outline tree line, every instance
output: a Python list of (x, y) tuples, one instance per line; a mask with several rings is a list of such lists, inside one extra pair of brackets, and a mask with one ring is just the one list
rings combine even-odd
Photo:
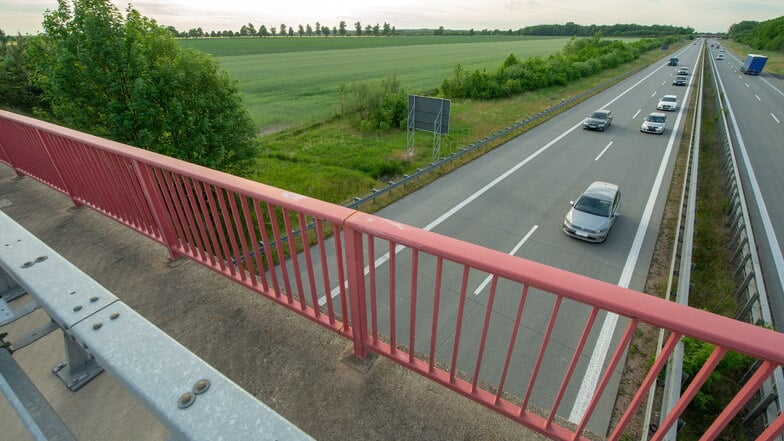
[(349, 29), (345, 21), (341, 21), (338, 25), (331, 28), (318, 22), (313, 27), (309, 24), (304, 25), (300, 24), (297, 29), (282, 22), (279, 26), (267, 26), (262, 24), (258, 28), (252, 23), (242, 25), (239, 30), (205, 31), (200, 27), (192, 28), (187, 31), (179, 31), (171, 25), (165, 28), (176, 37), (180, 38), (229, 37), (296, 37), (360, 36), (390, 36), (399, 35), (396, 27), (386, 23), (372, 25), (368, 24), (363, 27), (362, 23), (358, 21), (353, 24), (353, 30)]
[(757, 49), (773, 51), (784, 52), (784, 16), (762, 22), (750, 21), (743, 21), (731, 25), (728, 31), (728, 37), (736, 41), (747, 45)]
[(694, 29), (690, 27), (681, 27), (666, 25), (646, 25), (630, 24), (596, 25), (584, 26), (570, 22), (562, 25), (558, 24), (540, 25), (530, 26), (520, 29), (519, 35), (554, 36), (577, 36), (590, 37), (599, 33), (604, 36), (611, 37), (648, 37), (678, 35), (693, 35)]

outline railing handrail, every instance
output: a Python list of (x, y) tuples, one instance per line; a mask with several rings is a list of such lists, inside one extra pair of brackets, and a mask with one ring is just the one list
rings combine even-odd
[[(439, 292), (444, 261), (463, 268), (453, 359), (457, 356), (468, 272), (493, 275), (489, 298), (493, 297), (499, 277), (522, 285), (523, 289), (512, 336), (517, 333), (528, 289), (533, 287), (557, 298), (548, 327), (554, 325), (563, 297), (593, 308), (592, 318), (598, 311), (607, 311), (631, 319), (607, 369), (612, 371), (621, 358), (639, 321), (673, 332), (668, 343), (682, 334), (719, 346), (691, 385), (698, 388), (728, 349), (763, 360), (765, 368), (784, 365), (784, 334), (697, 309), (463, 241), (206, 168), (0, 110), (0, 151), (7, 159), (0, 158), (20, 174), (32, 176), (44, 183), (55, 181), (56, 176), (36, 176), (36, 172), (62, 175), (68, 195), (77, 203), (83, 203), (167, 246), (172, 256), (186, 256), (354, 341), (354, 352), (362, 358), (371, 349), (514, 420), (556, 439), (584, 439), (585, 420), (573, 431), (552, 422), (555, 407), (547, 420), (504, 398), (481, 387), (478, 378), (492, 310), (492, 300), (488, 300), (478, 357), (472, 383), (455, 376), (455, 367), (447, 371), (436, 366), (433, 356), (437, 331)], [(392, 274), (398, 248), (411, 250), (411, 302), (410, 319), (414, 324), (417, 302), (417, 259), (421, 253), (436, 257), (434, 303), (430, 358), (417, 354), (415, 325), (399, 330), (394, 318), (396, 288), (392, 276), (388, 288), (391, 327), (388, 343), (379, 338), (375, 268), (374, 240), (390, 243), (388, 271)], [(296, 222), (301, 228), (309, 223), (308, 215), (316, 222), (314, 250), (304, 234), (286, 247), (270, 247), (270, 243), (281, 243), (281, 233), (292, 239)], [(561, 385), (564, 391), (578, 362), (580, 352), (594, 323), (590, 318)], [(334, 235), (335, 259), (327, 261), (324, 221), (337, 231)], [(661, 429), (666, 431), (694, 394), (686, 393)], [(640, 389), (649, 387), (664, 364), (662, 357), (656, 359)], [(746, 400), (727, 409), (715, 422), (716, 427), (728, 423)], [(323, 307), (317, 299), (319, 292), (339, 290), (339, 302), (327, 301)], [(607, 371), (589, 407), (594, 408), (610, 377)], [(504, 382), (515, 348), (511, 341), (500, 383)], [(248, 244), (261, 241), (265, 252), (250, 254)], [(549, 339), (549, 330), (538, 356), (537, 367), (543, 359)], [(395, 333), (409, 332), (408, 341), (397, 342)], [(639, 405), (637, 396), (621, 422), (628, 422), (629, 411)], [(767, 431), (778, 431), (782, 414)], [(129, 200), (117, 202), (116, 194), (121, 194)], [(31, 170), (13, 163), (15, 157)], [(533, 373), (527, 395), (537, 378)], [(617, 427), (612, 439), (619, 437)], [(42, 167), (36, 161), (48, 162)]]

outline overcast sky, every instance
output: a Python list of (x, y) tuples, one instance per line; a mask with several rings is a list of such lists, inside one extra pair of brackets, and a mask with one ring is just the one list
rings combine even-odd
[[(338, 26), (340, 21), (345, 21), (349, 30), (357, 20), (364, 26), (387, 23), (399, 29), (444, 27), (448, 29), (518, 29), (529, 25), (574, 22), (582, 25), (627, 23), (689, 26), (704, 32), (724, 32), (731, 24), (746, 20), (764, 21), (784, 15), (784, 0), (518, 0), (335, 0), (331, 2), (320, 0), (147, 0), (112, 1), (123, 12), (129, 2), (145, 16), (155, 19), (161, 25), (171, 25), (181, 31), (199, 27), (206, 31), (217, 30), (238, 30), (243, 24), (252, 23), (257, 28), (261, 25), (278, 27), (281, 23), (292, 26), (320, 23), (330, 27)], [(0, 27), (7, 35), (40, 33), (44, 10), (57, 8), (57, 0), (0, 0)]]

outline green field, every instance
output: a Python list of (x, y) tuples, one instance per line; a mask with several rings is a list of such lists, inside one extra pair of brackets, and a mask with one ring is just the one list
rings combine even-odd
[(548, 55), (561, 49), (569, 39), (565, 38), (502, 37), (350, 37), (195, 39), (180, 40), (181, 44), (212, 54), (233, 77), (237, 79), (251, 115), (262, 133), (304, 125), (329, 118), (337, 111), (337, 87), (341, 84), (364, 80), (376, 80), (395, 75), (408, 93), (431, 93), (438, 87), (443, 79), (451, 76), (455, 66), (460, 63), (468, 70), (487, 68), (494, 71), (510, 53), (522, 58)]

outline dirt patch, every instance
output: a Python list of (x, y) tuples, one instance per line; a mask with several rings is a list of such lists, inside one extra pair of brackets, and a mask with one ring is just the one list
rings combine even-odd
[(291, 125), (281, 124), (275, 124), (261, 128), (258, 134), (259, 137), (263, 137), (283, 131), (292, 127)]

